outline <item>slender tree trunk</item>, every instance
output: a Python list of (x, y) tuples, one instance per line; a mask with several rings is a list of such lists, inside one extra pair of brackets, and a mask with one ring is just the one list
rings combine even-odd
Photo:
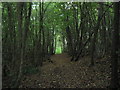
[(18, 7), (18, 39), (19, 37), (18, 43), (19, 41), (18, 45), (18, 49), (20, 53), (20, 63), (18, 76), (17, 80), (15, 84), (15, 87), (18, 87), (20, 82), (20, 79), (22, 75), (22, 71), (23, 59), (23, 51), (22, 47), (23, 49), (22, 44), (23, 41), (22, 36), (22, 28), (23, 30), (22, 25), (22, 21), (23, 11), (23, 7), (24, 3), (20, 3), (16, 4), (18, 5), (17, 9)]
[[(28, 33), (29, 32), (29, 26), (30, 26), (30, 16), (31, 16), (32, 3), (29, 3), (29, 6), (25, 3), (25, 9), (24, 12), (25, 12), (25, 23), (24, 23), (23, 40), (24, 42), (23, 42), (23, 52), (24, 52), (24, 56), (23, 57), (25, 59), (25, 54), (28, 54), (26, 53), (27, 50), (26, 50), (26, 41), (27, 41)], [(28, 8), (28, 10), (27, 9)], [(28, 11), (28, 12), (27, 12)]]
[[(73, 53), (73, 45), (72, 40), (71, 36), (72, 38), (71, 34), (70, 27), (71, 26), (67, 25), (66, 29), (67, 37), (68, 47), (68, 51), (69, 49), (68, 53), (71, 54)], [(67, 16), (66, 21), (68, 24), (69, 21), (68, 15)]]
[(100, 22), (102, 17), (101, 14), (101, 8), (100, 7), (101, 7), (101, 3), (99, 4), (100, 6), (98, 11), (98, 18), (96, 26), (94, 32), (91, 46), (91, 66), (94, 66), (94, 60), (95, 54), (94, 56), (95, 52), (95, 47), (97, 46), (95, 46), (97, 38), (99, 26), (100, 26)]

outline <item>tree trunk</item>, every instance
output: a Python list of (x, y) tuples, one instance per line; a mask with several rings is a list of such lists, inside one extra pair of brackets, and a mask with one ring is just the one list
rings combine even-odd
[(95, 54), (94, 56), (95, 52), (95, 47), (97, 46), (95, 46), (97, 38), (98, 28), (99, 30), (100, 22), (102, 17), (101, 12), (101, 8), (100, 7), (101, 7), (101, 3), (99, 4), (100, 6), (98, 11), (98, 18), (96, 26), (94, 30), (93, 38), (91, 44), (91, 66), (94, 66), (94, 60)]
[(14, 87), (18, 87), (19, 85), (22, 74), (23, 58), (23, 51), (22, 47), (23, 49), (22, 44), (23, 41), (22, 36), (22, 30), (23, 32), (22, 28), (23, 30), (22, 26), (22, 22), (23, 10), (24, 3), (20, 3), (16, 4), (18, 5), (17, 9), (18, 7), (17, 11), (18, 9), (18, 39), (19, 37), (18, 43), (19, 41), (18, 45), (18, 49), (20, 53), (20, 62), (19, 71), (18, 75), (17, 80)]
[(119, 21), (119, 17), (120, 13), (119, 10), (120, 10), (119, 6), (120, 6), (118, 2), (115, 2), (114, 5), (114, 28), (113, 32), (112, 45), (112, 58), (111, 56), (112, 64), (111, 62), (112, 66), (112, 70), (111, 77), (112, 75), (111, 80), (111, 87), (114, 88), (118, 88), (119, 86), (118, 85), (119, 81), (118, 76), (118, 56), (119, 52), (118, 54), (119, 46), (119, 25), (120, 25)]

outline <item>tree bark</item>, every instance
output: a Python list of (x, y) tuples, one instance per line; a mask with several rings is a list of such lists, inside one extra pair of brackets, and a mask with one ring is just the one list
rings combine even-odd
[(100, 7), (101, 7), (101, 3), (99, 3), (100, 6), (98, 11), (98, 17), (96, 27), (95, 27), (92, 41), (91, 46), (91, 66), (94, 66), (94, 60), (95, 54), (94, 56), (95, 52), (95, 46), (97, 38), (98, 28), (99, 30), (100, 22), (102, 17), (101, 12), (101, 8)]
[(111, 87), (114, 88), (118, 88), (119, 84), (118, 86), (119, 83), (118, 74), (118, 56), (119, 52), (118, 54), (119, 50), (119, 26), (120, 24), (119, 19), (120, 11), (119, 13), (120, 7), (118, 6), (120, 6), (118, 2), (115, 2), (114, 5), (114, 28), (113, 32), (112, 45), (112, 58), (111, 56), (112, 64), (111, 62), (112, 66), (111, 81)]
[(18, 39), (19, 37), (18, 43), (19, 41), (18, 45), (18, 49), (20, 53), (20, 63), (18, 75), (17, 80), (14, 86), (14, 87), (18, 87), (20, 82), (20, 79), (22, 75), (22, 71), (23, 61), (23, 51), (22, 47), (23, 49), (22, 44), (23, 41), (22, 36), (22, 30), (23, 32), (22, 28), (23, 30), (22, 25), (23, 27), (22, 23), (23, 9), (24, 3), (19, 3), (17, 4), (18, 16)]

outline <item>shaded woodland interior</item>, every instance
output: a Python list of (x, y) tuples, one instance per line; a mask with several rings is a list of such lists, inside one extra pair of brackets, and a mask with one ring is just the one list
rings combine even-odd
[[(94, 3), (94, 2), (89, 3), (83, 2), (22, 2), (3, 2), (2, 5), (2, 65), (2, 70), (3, 88), (16, 88), (14, 87), (21, 88), (41, 88), (45, 87), (50, 88), (71, 88), (69, 87), (76, 88), (118, 88), (120, 83), (120, 60), (119, 62), (120, 56), (119, 42), (120, 28), (120, 2), (115, 3), (111, 2), (101, 2), (103, 3), (98, 2)], [(55, 77), (55, 79), (51, 78)]]

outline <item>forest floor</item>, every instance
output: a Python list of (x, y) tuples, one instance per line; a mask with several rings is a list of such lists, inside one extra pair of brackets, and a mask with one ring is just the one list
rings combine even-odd
[(66, 54), (56, 54), (51, 57), (51, 59), (53, 62), (54, 63), (47, 62), (49, 61), (44, 62), (42, 67), (39, 67), (39, 71), (41, 71), (37, 73), (32, 75), (25, 75), (21, 83), (20, 87), (27, 88), (106, 88), (110, 83), (110, 60), (105, 59), (107, 58), (98, 59), (94, 62), (96, 62), (94, 67), (90, 67), (90, 57), (88, 56), (82, 58), (78, 61), (76, 62), (72, 62), (70, 61), (70, 57)]

